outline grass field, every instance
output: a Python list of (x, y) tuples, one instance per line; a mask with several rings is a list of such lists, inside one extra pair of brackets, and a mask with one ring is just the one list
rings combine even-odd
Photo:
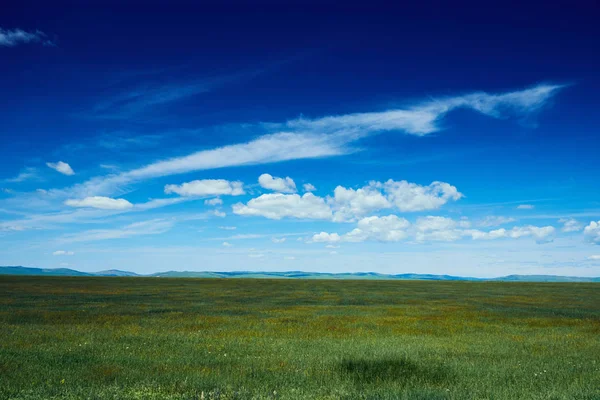
[(600, 399), (600, 283), (543, 283), (279, 280), (49, 277), (1, 277), (0, 282), (0, 399), (368, 399)]

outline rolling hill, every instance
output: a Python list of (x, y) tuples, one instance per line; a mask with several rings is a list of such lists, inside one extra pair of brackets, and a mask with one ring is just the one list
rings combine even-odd
[(34, 268), (19, 266), (2, 266), (0, 270), (0, 275), (30, 275), (53, 276), (93, 276), (116, 277), (147, 277), (170, 278), (232, 278), (263, 279), (267, 278), (276, 279), (343, 279), (366, 280), (402, 280), (465, 281), (497, 281), (520, 282), (600, 282), (600, 277), (580, 277), (545, 275), (512, 275), (488, 279), (445, 275), (417, 274), (398, 274), (394, 275), (371, 272), (347, 273), (321, 273), (297, 271), (277, 272), (236, 271), (230, 272), (192, 271), (169, 271), (146, 275), (142, 275), (132, 272), (112, 269), (91, 273), (81, 272), (73, 269), (61, 268), (54, 269), (48, 268)]

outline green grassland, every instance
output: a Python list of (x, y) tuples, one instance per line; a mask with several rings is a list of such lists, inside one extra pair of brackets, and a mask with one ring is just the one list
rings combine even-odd
[(432, 399), (600, 399), (600, 285), (596, 283), (538, 283), (418, 281), (123, 278), (2, 276), (0, 280), (0, 399)]

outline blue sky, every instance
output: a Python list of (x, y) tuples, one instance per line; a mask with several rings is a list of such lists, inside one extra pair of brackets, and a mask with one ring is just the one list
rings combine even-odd
[(229, 3), (215, 9), (182, 3), (141, 8), (110, 3), (102, 5), (12, 4), (0, 16), (0, 265), (68, 267), (88, 272), (113, 268), (145, 273), (168, 270), (359, 271), (434, 273), (488, 277), (515, 274), (600, 275), (600, 227), (598, 110), (600, 29), (595, 22), (599, 12), (590, 4), (489, 8), (481, 6), (382, 9), (266, 3), (256, 6)]

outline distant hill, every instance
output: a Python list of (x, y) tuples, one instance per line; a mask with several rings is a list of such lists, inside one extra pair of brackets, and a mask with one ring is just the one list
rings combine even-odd
[(92, 274), (82, 272), (70, 269), (64, 268), (51, 269), (33, 268), (18, 266), (8, 266), (4, 267), (0, 267), (0, 275), (36, 275), (59, 276), (92, 276)]
[(575, 277), (569, 276), (540, 275), (511, 275), (492, 279), (491, 280), (501, 281), (520, 282), (600, 282), (600, 278)]
[(101, 276), (122, 276), (120, 277), (127, 276), (139, 276), (141, 275), (132, 272), (113, 269), (109, 270), (106, 270), (97, 272), (92, 275)]
[(0, 268), (0, 275), (31, 275), (54, 276), (96, 276), (119, 277), (153, 277), (176, 278), (244, 278), (309, 279), (354, 279), (383, 280), (424, 280), (447, 281), (494, 281), (517, 282), (600, 282), (600, 276), (595, 278), (545, 275), (512, 275), (488, 279), (442, 275), (420, 274), (399, 274), (393, 275), (370, 272), (348, 273), (319, 273), (298, 271), (276, 272), (264, 272), (242, 271), (227, 272), (193, 271), (171, 271), (156, 273), (148, 275), (140, 275), (132, 272), (112, 269), (91, 273), (87, 273), (65, 268), (52, 269), (21, 267), (23, 266), (6, 266)]

